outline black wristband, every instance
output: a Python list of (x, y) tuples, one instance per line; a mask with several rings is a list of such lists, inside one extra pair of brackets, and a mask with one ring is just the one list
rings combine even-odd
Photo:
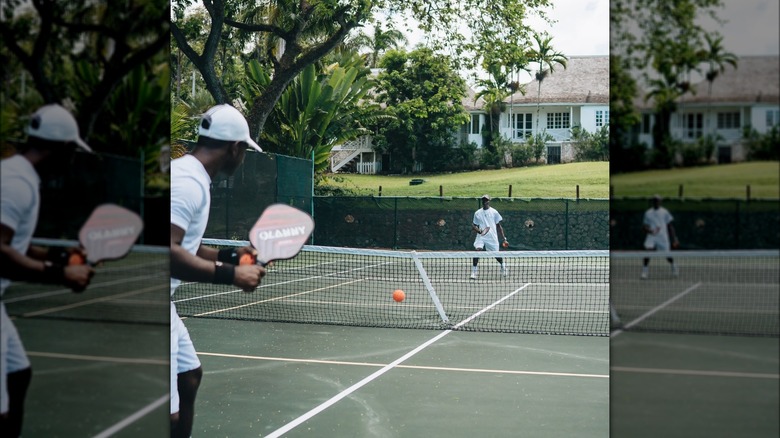
[(49, 247), (47, 251), (46, 260), (56, 264), (66, 265), (68, 262), (69, 254), (66, 248), (59, 247), (53, 246), (54, 247)]
[(234, 280), (235, 274), (235, 266), (231, 264), (226, 264), (216, 260), (215, 265), (214, 284), (225, 284), (232, 285)]
[(64, 265), (48, 262), (44, 262), (43, 278), (48, 281), (54, 283), (62, 283), (65, 278)]
[(218, 255), (217, 260), (225, 263), (229, 263), (233, 265), (238, 265), (239, 261), (238, 255), (235, 249), (230, 248), (226, 249), (222, 249), (218, 251)]

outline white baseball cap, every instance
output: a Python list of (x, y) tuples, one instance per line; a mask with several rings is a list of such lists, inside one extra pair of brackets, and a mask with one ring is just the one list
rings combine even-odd
[(69, 111), (57, 104), (50, 104), (41, 107), (32, 115), (29, 123), (25, 129), (26, 135), (50, 141), (61, 142), (72, 142), (82, 149), (88, 152), (92, 152), (92, 149), (80, 138), (78, 125), (75, 119)]
[(491, 197), (487, 194), (483, 194), (485, 195), (482, 195), (481, 199), (484, 199), (491, 200)]
[(255, 143), (250, 136), (248, 124), (243, 115), (235, 108), (227, 104), (221, 104), (210, 108), (207, 112), (202, 115), (201, 121), (198, 132), (199, 136), (205, 136), (216, 140), (233, 141), (242, 141), (246, 143), (258, 152), (262, 152), (260, 146)]

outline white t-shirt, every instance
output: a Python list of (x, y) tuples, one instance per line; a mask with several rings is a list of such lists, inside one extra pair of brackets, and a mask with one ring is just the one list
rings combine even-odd
[[(183, 229), (185, 233), (182, 243), (182, 247), (191, 254), (195, 255), (201, 243), (208, 221), (210, 205), (210, 189), (211, 179), (201, 162), (191, 154), (171, 161), (171, 205), (170, 209), (171, 215), (171, 224)], [(171, 296), (182, 281), (171, 277)]]
[[(15, 155), (1, 161), (0, 166), (0, 223), (15, 231), (11, 243), (12, 248), (22, 254), (26, 254), (30, 245), (38, 220), (40, 201), (40, 178), (31, 163), (24, 157), (20, 155)], [(0, 296), (4, 293), (5, 289), (11, 284), (10, 280), (0, 277)]]
[(477, 225), (482, 230), (489, 228), (488, 232), (484, 236), (477, 234), (474, 244), (475, 247), (490, 246), (495, 248), (486, 248), (493, 251), (498, 250), (498, 243), (497, 224), (502, 221), (502, 217), (496, 209), (490, 207), (486, 210), (481, 208), (474, 213), (473, 224)]
[(669, 235), (667, 225), (673, 221), (673, 218), (669, 211), (662, 207), (655, 209), (651, 207), (645, 212), (643, 222), (651, 231), (646, 237), (645, 242), (645, 247), (649, 249), (655, 248), (665, 250), (669, 250)]

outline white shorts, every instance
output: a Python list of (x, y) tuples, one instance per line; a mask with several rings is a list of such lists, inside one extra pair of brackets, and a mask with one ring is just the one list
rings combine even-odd
[(0, 414), (6, 414), (9, 409), (9, 396), (7, 390), (7, 375), (30, 367), (30, 363), (16, 329), (6, 312), (4, 304), (0, 302)]
[(644, 244), (645, 249), (650, 250), (669, 251), (670, 247), (668, 237), (663, 236), (648, 234), (646, 237)]
[(497, 240), (496, 241), (485, 239), (481, 236), (478, 235), (475, 240), (474, 245), (475, 249), (480, 250), (484, 249), (487, 251), (499, 251), (499, 246)]
[(176, 311), (175, 305), (171, 302), (171, 337), (170, 342), (171, 348), (170, 365), (170, 376), (171, 390), (170, 413), (173, 414), (179, 412), (179, 405), (180, 401), (177, 384), (178, 380), (178, 374), (194, 370), (201, 366), (187, 329), (178, 315)]

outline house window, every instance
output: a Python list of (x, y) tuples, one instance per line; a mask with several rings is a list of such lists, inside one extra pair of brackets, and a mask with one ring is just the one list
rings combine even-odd
[(570, 117), (569, 113), (547, 113), (547, 128), (552, 129), (570, 129)]
[(688, 139), (693, 139), (702, 137), (703, 131), (703, 113), (689, 113), (684, 115), (684, 137)]
[(521, 139), (529, 139), (532, 135), (532, 113), (517, 113), (513, 114), (514, 120), (514, 138)]
[(650, 134), (651, 130), (651, 115), (649, 114), (642, 114), (642, 118), (641, 133), (644, 134)]
[(738, 129), (741, 127), (740, 122), (740, 112), (730, 112), (726, 113), (717, 113), (717, 129)]
[(595, 115), (595, 124), (597, 128), (609, 124), (609, 111), (607, 110), (596, 110)]
[(470, 125), (469, 134), (479, 134), (480, 132), (480, 115), (478, 114), (471, 114), (471, 121)]
[(780, 125), (780, 110), (767, 110), (766, 115), (766, 124), (767, 128), (771, 128), (771, 127), (776, 125)]

